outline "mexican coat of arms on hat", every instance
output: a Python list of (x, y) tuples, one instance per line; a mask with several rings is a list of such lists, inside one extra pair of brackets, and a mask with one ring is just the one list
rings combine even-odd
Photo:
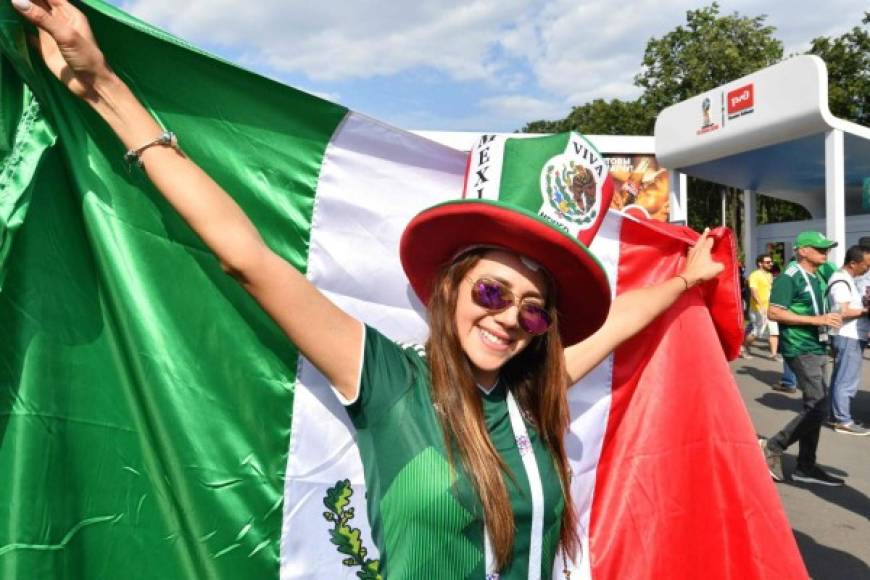
[(502, 201), (536, 213), (587, 245), (591, 242), (610, 204), (613, 193), (613, 186), (606, 159), (584, 136), (574, 132), (542, 137), (530, 137), (482, 135), (470, 153), (464, 195), (466, 199), (485, 199)]

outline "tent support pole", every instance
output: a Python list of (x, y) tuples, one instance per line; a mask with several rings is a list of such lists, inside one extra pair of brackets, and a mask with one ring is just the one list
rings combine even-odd
[(744, 207), (743, 216), (743, 239), (744, 263), (748, 266), (755, 263), (753, 261), (760, 250), (756, 245), (755, 241), (757, 223), (756, 212), (756, 193), (750, 190), (744, 190), (743, 195), (743, 203)]
[(684, 225), (688, 225), (688, 216), (687, 199), (688, 195), (687, 188), (687, 176), (683, 173), (676, 171), (670, 171), (668, 176), (670, 185), (672, 185), (670, 195), (670, 212), (669, 220), (673, 223), (680, 223)]
[(842, 130), (832, 129), (825, 134), (825, 179), (826, 189), (825, 193), (827, 237), (836, 241), (840, 244), (829, 253), (828, 260), (839, 266), (842, 264), (845, 254), (845, 174), (844, 151), (844, 135)]

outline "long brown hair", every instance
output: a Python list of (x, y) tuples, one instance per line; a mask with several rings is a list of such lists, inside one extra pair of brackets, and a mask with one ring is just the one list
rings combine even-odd
[[(428, 307), (430, 336), (426, 346), (431, 372), (432, 395), (445, 433), (446, 446), (451, 464), (455, 450), (483, 505), (484, 515), (498, 568), (503, 569), (511, 559), (515, 530), (514, 518), (502, 472), (511, 473), (497, 452), (486, 429), (481, 398), (477, 390), (472, 366), (462, 348), (456, 331), (455, 316), (459, 288), (466, 275), (479, 261), (487, 250), (479, 249), (470, 252), (444, 267), (437, 277)], [(546, 334), (536, 337), (501, 369), (501, 378), (512, 391), (527, 420), (533, 425), (554, 459), (559, 475), (563, 494), (564, 508), (560, 537), (565, 550), (573, 559), (579, 544), (576, 515), (571, 501), (569, 468), (563, 442), (570, 421), (566, 395), (568, 380), (555, 309), (553, 305), (555, 289), (548, 280), (547, 304), (554, 321)]]

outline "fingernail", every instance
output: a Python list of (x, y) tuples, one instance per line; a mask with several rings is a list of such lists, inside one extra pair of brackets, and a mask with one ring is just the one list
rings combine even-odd
[(30, 0), (11, 0), (14, 7), (21, 11), (25, 11), (29, 10), (32, 4), (31, 4)]

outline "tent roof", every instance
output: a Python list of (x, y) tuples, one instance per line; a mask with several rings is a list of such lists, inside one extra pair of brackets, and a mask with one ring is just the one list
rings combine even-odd
[(829, 111), (827, 97), (827, 71), (823, 61), (816, 56), (802, 55), (782, 62), (666, 108), (658, 116), (655, 127), (655, 147), (658, 160), (663, 165), (703, 179), (800, 203), (816, 216), (823, 215), (825, 206), (825, 136), (834, 128), (844, 134), (846, 213), (861, 213), (862, 180), (870, 177), (870, 129), (835, 117)]

